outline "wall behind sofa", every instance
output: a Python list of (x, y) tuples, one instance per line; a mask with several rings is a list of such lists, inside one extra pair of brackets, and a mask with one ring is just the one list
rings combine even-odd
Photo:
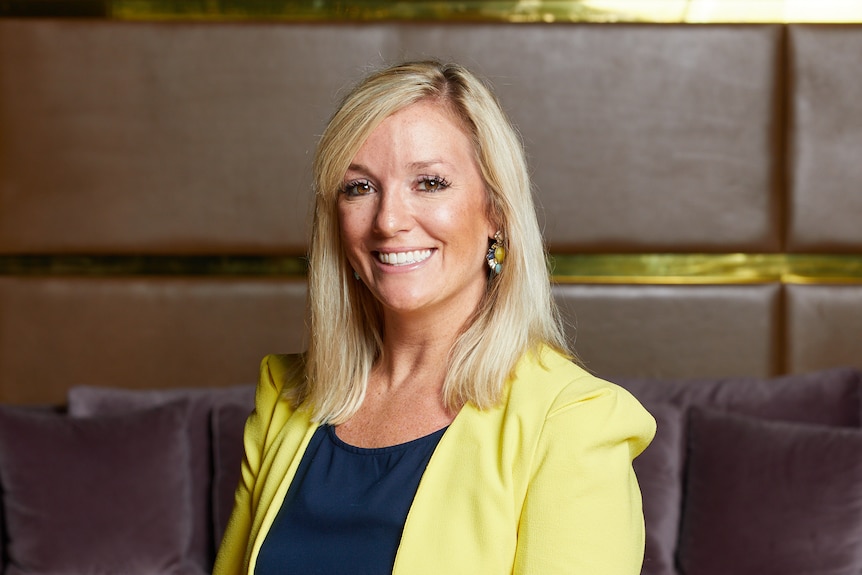
[(523, 135), (534, 173), (540, 215), (555, 266), (556, 292), (582, 361), (599, 375), (671, 377), (778, 374), (838, 365), (862, 366), (862, 238), (862, 162), (862, 81), (849, 72), (862, 56), (862, 26), (715, 25), (699, 26), (389, 22), (351, 23), (179, 23), (100, 20), (0, 19), (0, 403), (60, 403), (71, 385), (84, 384), (138, 388), (227, 385), (255, 380), (258, 361), (264, 353), (300, 351), (304, 345), (304, 273), (311, 159), (317, 136), (343, 90), (372, 67), (407, 57), (455, 58), (488, 78)]

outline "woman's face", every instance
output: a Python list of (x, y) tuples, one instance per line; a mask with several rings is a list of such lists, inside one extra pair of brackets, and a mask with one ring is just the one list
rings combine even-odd
[(485, 187), (475, 160), (471, 143), (457, 121), (446, 108), (432, 101), (420, 101), (391, 115), (377, 127), (357, 153), (345, 175), (338, 201), (339, 222), (342, 240), (349, 263), (387, 311), (403, 314), (436, 313), (436, 317), (462, 321), (475, 310), (484, 294), (488, 270), (485, 260), (489, 240), (495, 230), (488, 217)]

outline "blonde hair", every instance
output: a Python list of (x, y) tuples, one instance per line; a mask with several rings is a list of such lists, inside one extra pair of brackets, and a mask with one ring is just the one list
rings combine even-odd
[(497, 276), (489, 275), (488, 289), (472, 319), (451, 349), (443, 391), (445, 405), (454, 411), (469, 401), (482, 410), (498, 403), (506, 383), (520, 357), (545, 343), (569, 355), (557, 308), (552, 299), (544, 247), (537, 220), (523, 147), (520, 139), (491, 91), (476, 76), (457, 64), (418, 60), (393, 66), (367, 76), (343, 100), (321, 137), (314, 160), (315, 203), (309, 259), (309, 348), (305, 356), (305, 377), (287, 393), (294, 405), (304, 404), (312, 410), (315, 420), (337, 424), (345, 421), (358, 409), (364, 399), (370, 370), (382, 352), (382, 315), (375, 299), (365, 286), (354, 279), (341, 243), (336, 205), (343, 178), (353, 158), (374, 129), (388, 116), (421, 100), (439, 101), (459, 118), (472, 142), (488, 195), (489, 217), (504, 234), (507, 252), (503, 271)]

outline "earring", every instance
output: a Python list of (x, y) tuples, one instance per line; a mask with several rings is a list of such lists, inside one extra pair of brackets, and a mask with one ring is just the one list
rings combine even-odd
[(354, 270), (353, 272), (353, 276), (355, 280), (359, 280), (360, 278), (359, 274)]
[(499, 274), (502, 270), (502, 263), (505, 259), (506, 255), (506, 250), (503, 244), (503, 237), (501, 231), (497, 231), (494, 236), (493, 242), (489, 248), (486, 258), (490, 269), (493, 270), (495, 275)]

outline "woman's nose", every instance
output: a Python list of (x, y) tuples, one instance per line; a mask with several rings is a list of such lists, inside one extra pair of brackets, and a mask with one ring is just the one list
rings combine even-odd
[(412, 214), (409, 202), (404, 193), (398, 190), (384, 190), (379, 195), (375, 220), (375, 227), (378, 232), (387, 236), (393, 236), (400, 232), (408, 229), (412, 220)]

